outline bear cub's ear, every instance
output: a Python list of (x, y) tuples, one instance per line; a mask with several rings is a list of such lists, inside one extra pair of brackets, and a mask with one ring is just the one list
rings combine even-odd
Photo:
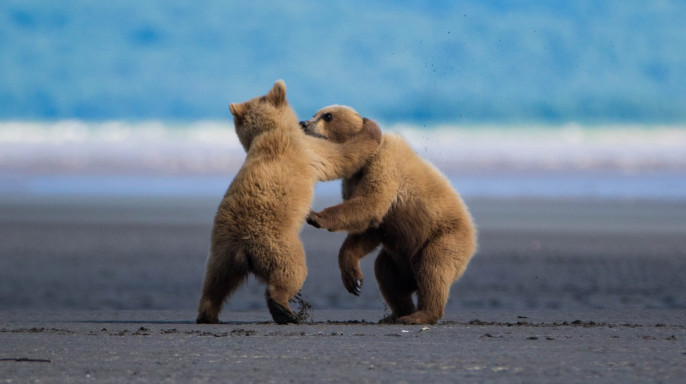
[(272, 88), (266, 96), (267, 100), (276, 107), (279, 107), (286, 104), (286, 86), (283, 80), (277, 80)]
[(367, 118), (363, 118), (363, 124), (361, 132), (369, 134), (372, 138), (378, 142), (380, 142), (382, 138), (382, 133), (380, 128), (376, 122), (372, 120)]
[(243, 104), (234, 103), (230, 103), (229, 107), (231, 114), (235, 117), (239, 117), (243, 114), (244, 110), (244, 108)]

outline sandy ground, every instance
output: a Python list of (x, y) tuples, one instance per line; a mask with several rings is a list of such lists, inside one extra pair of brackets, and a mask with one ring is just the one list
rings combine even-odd
[(487, 310), (450, 312), (440, 324), (429, 326), (378, 325), (371, 323), (381, 315), (380, 311), (320, 310), (314, 323), (283, 326), (272, 324), (264, 311), (233, 312), (232, 321), (222, 325), (198, 326), (188, 321), (195, 313), (187, 311), (138, 311), (17, 311), (1, 312), (0, 339), (0, 382), (171, 382), (188, 383), (201, 382), (270, 383), (299, 382), (308, 383), (331, 382), (361, 383), (372, 382), (437, 382), (549, 383), (602, 382), (624, 383), (643, 382), (681, 383), (686, 373), (686, 310), (623, 311), (619, 310), (585, 311), (529, 311)]
[[(467, 201), (480, 229), (480, 249), (462, 279), (453, 285), (448, 309), (513, 309), (686, 308), (686, 280), (682, 273), (686, 268), (686, 203), (483, 200)], [(0, 309), (195, 309), (204, 273), (212, 219), (218, 202), (213, 199), (66, 199), (2, 198), (0, 204)], [(343, 287), (337, 265), (337, 251), (345, 235), (319, 230), (305, 225), (301, 236), (306, 249), (309, 274), (303, 289), (304, 298), (316, 309), (383, 309), (383, 301), (373, 278), (373, 253), (362, 260), (365, 283), (361, 297), (350, 295)], [(264, 308), (264, 287), (251, 278), (229, 301), (227, 310), (255, 310)], [(316, 204), (321, 208), (329, 201)]]
[[(2, 197), (0, 205), (0, 382), (206, 382), (219, 380), (233, 382), (458, 382), (679, 382), (686, 372), (686, 209), (684, 202), (483, 200), (467, 201), (480, 228), (480, 249), (463, 278), (454, 285), (443, 322), (429, 327), (374, 324), (386, 312), (373, 277), (373, 254), (364, 259), (365, 284), (361, 298), (348, 294), (341, 285), (335, 257), (343, 236), (305, 227), (302, 236), (307, 251), (309, 274), (302, 296), (313, 306), (308, 323), (281, 327), (270, 322), (263, 298), (263, 287), (252, 279), (232, 297), (221, 316), (225, 324), (210, 326), (192, 325), (204, 271), (211, 220), (218, 201), (205, 199), (134, 199)], [(332, 201), (320, 201), (315, 205), (321, 208)]]

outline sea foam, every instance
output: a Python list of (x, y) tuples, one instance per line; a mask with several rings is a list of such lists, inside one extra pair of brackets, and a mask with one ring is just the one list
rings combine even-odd
[[(382, 125), (382, 130), (402, 135), (420, 156), (432, 162), (468, 195), (483, 196), (572, 196), (686, 198), (686, 126), (585, 126), (573, 124), (558, 126), (491, 125), (467, 126), (444, 125), (430, 128), (404, 124)], [(98, 122), (68, 120), (55, 122), (0, 122), (0, 193), (75, 193), (156, 194), (165, 193), (210, 194), (221, 193), (245, 159), (245, 153), (236, 136), (231, 121), (202, 121), (179, 123), (155, 121), (133, 122), (120, 121)], [(338, 187), (323, 187), (329, 192)]]
[[(202, 121), (187, 123), (168, 123), (156, 121), (138, 122), (111, 121), (98, 123), (70, 120), (55, 122), (0, 122), (0, 172), (71, 173), (75, 172), (158, 173), (166, 174), (187, 173), (201, 174), (235, 172), (246, 156), (230, 122)], [(572, 124), (561, 126), (439, 126), (428, 128), (399, 124), (384, 127), (384, 131), (402, 135), (421, 156), (431, 161), (446, 173), (503, 170), (613, 170), (627, 172), (650, 169), (661, 170), (686, 170), (686, 126), (584, 126)]]

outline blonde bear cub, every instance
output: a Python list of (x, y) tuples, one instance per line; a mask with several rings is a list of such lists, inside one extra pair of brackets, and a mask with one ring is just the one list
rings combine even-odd
[(226, 298), (252, 273), (266, 284), (266, 301), (273, 319), (277, 323), (297, 323), (298, 319), (287, 303), (301, 289), (307, 273), (304, 250), (298, 235), (309, 211), (316, 182), (352, 176), (374, 153), (381, 139), (381, 131), (371, 120), (357, 127), (355, 138), (340, 144), (306, 135), (300, 128), (297, 117), (286, 99), (286, 88), (283, 81), (277, 81), (267, 94), (242, 103), (230, 105), (238, 138), (247, 153), (245, 161), (228, 188), (217, 210), (211, 235), (211, 248), (196, 323), (217, 323), (220, 310)]
[[(339, 266), (344, 286), (351, 293), (359, 295), (363, 280), (359, 260), (381, 244), (382, 248), (375, 261), (375, 274), (379, 288), (392, 313), (388, 318), (381, 320), (412, 324), (436, 323), (443, 316), (451, 285), (463, 274), (477, 247), (477, 233), (471, 216), (464, 202), (445, 177), (429, 163), (420, 158), (401, 137), (388, 133), (383, 136), (380, 146), (366, 166), (352, 176), (342, 180), (343, 203), (309, 215), (307, 222), (316, 227), (336, 231), (346, 230), (348, 234), (339, 251)], [(342, 143), (355, 136), (354, 127), (359, 126), (361, 118), (353, 109), (343, 106), (329, 106), (317, 112), (312, 119), (301, 123), (306, 132), (317, 137), (323, 137), (333, 142)], [(417, 306), (411, 296), (417, 292)]]

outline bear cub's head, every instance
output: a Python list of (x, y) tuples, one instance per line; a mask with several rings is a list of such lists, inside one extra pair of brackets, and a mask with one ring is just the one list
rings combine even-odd
[(265, 96), (259, 96), (242, 103), (233, 103), (229, 105), (230, 111), (234, 118), (234, 122), (236, 133), (244, 149), (248, 151), (252, 142), (255, 137), (264, 132), (276, 129), (293, 129), (297, 130), (298, 124), (298, 120), (296, 114), (290, 106), (286, 97), (286, 84), (281, 80), (277, 80), (271, 90)]
[(309, 135), (326, 139), (338, 143), (343, 143), (357, 136), (364, 130), (373, 131), (380, 141), (381, 132), (379, 127), (374, 121), (362, 117), (353, 109), (347, 106), (335, 105), (331, 105), (320, 110), (309, 120), (300, 122), (301, 128)]

